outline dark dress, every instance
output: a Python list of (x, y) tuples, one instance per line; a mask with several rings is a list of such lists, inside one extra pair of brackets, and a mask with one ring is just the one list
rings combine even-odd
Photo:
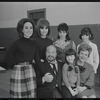
[(46, 47), (53, 44), (53, 41), (47, 37), (45, 38), (37, 37), (33, 40), (37, 47), (38, 47), (40, 59), (45, 59), (45, 57)]
[(34, 59), (36, 63), (39, 62), (38, 57), (39, 57), (38, 54), (37, 48), (35, 44), (30, 40), (26, 38), (23, 37), (14, 42), (10, 48), (9, 49), (6, 55), (5, 60), (5, 64), (7, 67), (7, 69), (12, 69), (11, 77), (10, 78), (10, 94), (11, 98), (35, 98), (36, 96), (36, 75), (34, 70), (34, 66), (32, 66), (32, 60)]

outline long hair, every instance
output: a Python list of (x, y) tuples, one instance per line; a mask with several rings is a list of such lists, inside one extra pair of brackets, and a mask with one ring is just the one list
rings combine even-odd
[[(67, 35), (66, 36), (66, 41), (69, 40), (70, 40), (68, 29), (69, 31), (69, 29), (68, 25), (66, 23), (63, 23), (59, 24), (57, 28), (58, 32), (62, 31), (66, 31)], [(59, 39), (60, 38), (58, 34), (57, 39)]]
[(87, 28), (83, 28), (81, 31), (81, 34), (79, 36), (80, 39), (82, 39), (82, 36), (85, 35), (89, 36), (89, 40), (93, 40), (94, 38), (93, 34), (90, 28), (89, 27), (85, 27)]
[(44, 18), (41, 18), (37, 21), (36, 26), (36, 32), (37, 36), (41, 37), (39, 36), (41, 36), (40, 28), (43, 28), (44, 26), (48, 28), (48, 32), (47, 35), (51, 34), (50, 33), (50, 25), (49, 21)]

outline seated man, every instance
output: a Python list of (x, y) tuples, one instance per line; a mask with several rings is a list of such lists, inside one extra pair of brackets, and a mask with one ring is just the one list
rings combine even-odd
[(38, 73), (37, 78), (37, 97), (40, 98), (62, 98), (61, 91), (62, 75), (62, 69), (61, 71), (62, 67), (62, 63), (60, 62), (56, 59), (57, 53), (56, 49), (54, 45), (49, 45), (46, 49), (46, 59), (42, 62), (43, 66), (40, 66), (44, 68), (44, 73), (45, 71), (44, 75), (39, 75)]

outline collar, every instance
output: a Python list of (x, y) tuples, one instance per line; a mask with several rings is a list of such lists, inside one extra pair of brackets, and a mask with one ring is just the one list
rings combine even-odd
[(50, 64), (57, 64), (57, 60), (56, 60), (52, 62), (51, 62), (47, 60)]

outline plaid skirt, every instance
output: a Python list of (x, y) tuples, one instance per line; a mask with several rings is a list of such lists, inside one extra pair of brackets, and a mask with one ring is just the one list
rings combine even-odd
[(33, 65), (15, 65), (12, 71), (10, 79), (10, 97), (13, 98), (36, 98), (36, 87), (37, 89), (36, 82), (36, 75), (34, 70), (32, 66)]

